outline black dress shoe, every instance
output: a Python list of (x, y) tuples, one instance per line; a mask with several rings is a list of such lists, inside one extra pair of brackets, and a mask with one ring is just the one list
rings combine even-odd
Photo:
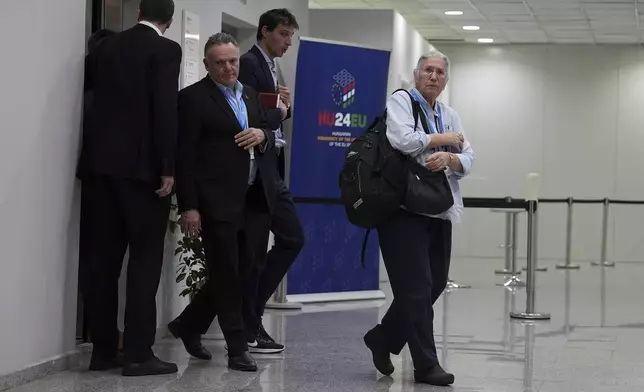
[(383, 340), (382, 333), (377, 326), (366, 333), (364, 337), (365, 345), (371, 350), (373, 362), (377, 370), (384, 375), (389, 376), (393, 373), (395, 369), (390, 357), (390, 352), (385, 347)]
[(89, 371), (105, 371), (120, 368), (123, 366), (123, 358), (121, 354), (117, 354), (116, 356), (109, 358), (104, 358), (97, 355), (92, 355), (89, 366)]
[(415, 381), (418, 383), (423, 383), (432, 385), (437, 386), (448, 386), (454, 383), (455, 379), (454, 375), (445, 371), (441, 366), (437, 364), (428, 370), (420, 371), (415, 371)]
[(228, 363), (228, 367), (233, 370), (243, 371), (248, 372), (254, 372), (258, 370), (257, 363), (254, 358), (250, 354), (250, 353), (246, 351), (240, 355), (232, 356), (229, 355)]
[(155, 357), (145, 362), (139, 363), (126, 363), (123, 368), (123, 376), (139, 376), (160, 375), (177, 373), (178, 369), (176, 364), (165, 362)]
[(212, 355), (201, 343), (201, 335), (197, 334), (189, 336), (182, 335), (181, 332), (180, 323), (177, 319), (168, 324), (168, 328), (174, 338), (177, 338), (181, 339), (186, 350), (190, 355), (198, 359), (205, 360), (212, 360)]

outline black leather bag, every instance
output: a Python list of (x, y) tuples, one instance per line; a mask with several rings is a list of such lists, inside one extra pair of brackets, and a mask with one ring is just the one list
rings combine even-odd
[(407, 191), (404, 205), (410, 212), (433, 215), (438, 215), (448, 210), (453, 206), (454, 202), (450, 186), (446, 175), (444, 171), (436, 172), (432, 172), (425, 167), (414, 160), (410, 159), (408, 162), (408, 171)]
[[(408, 171), (407, 176), (407, 189), (405, 197), (404, 206), (411, 212), (422, 214), (434, 215), (438, 215), (445, 212), (454, 205), (454, 201), (451, 189), (445, 171), (433, 172), (418, 162), (412, 157), (408, 157), (407, 164)], [(410, 97), (415, 118), (420, 117), (421, 124), (425, 132), (429, 134), (429, 129), (426, 118), (419, 103), (410, 95)]]

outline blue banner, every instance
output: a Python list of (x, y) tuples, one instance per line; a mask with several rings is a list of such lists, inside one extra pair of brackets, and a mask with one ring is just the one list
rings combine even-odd
[[(346, 150), (352, 140), (364, 132), (373, 119), (384, 112), (387, 87), (390, 52), (338, 43), (319, 41), (303, 38), (300, 42), (297, 65), (290, 172), (290, 188), (295, 198), (340, 198), (339, 174), (343, 166)], [(306, 244), (298, 259), (289, 271), (288, 280), (288, 294), (304, 294), (372, 290), (379, 290), (379, 255), (376, 234), (372, 233), (367, 250), (366, 269), (362, 268), (360, 258), (363, 238), (365, 231), (349, 224), (342, 205), (298, 203), (297, 209), (306, 234)]]

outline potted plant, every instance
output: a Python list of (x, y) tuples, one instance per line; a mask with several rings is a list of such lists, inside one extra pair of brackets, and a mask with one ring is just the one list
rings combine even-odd
[[(188, 237), (181, 235), (181, 239), (177, 243), (175, 255), (179, 257), (175, 280), (178, 284), (183, 283), (186, 287), (181, 291), (180, 296), (187, 296), (191, 301), (197, 293), (206, 282), (208, 274), (206, 259), (202, 241), (200, 237), (192, 239)], [(178, 230), (180, 217), (178, 213), (178, 206), (174, 200), (171, 206), (171, 212), (169, 226), (170, 231), (174, 234)], [(223, 334), (219, 326), (218, 322), (214, 322), (208, 331), (204, 336), (205, 339), (219, 340), (223, 340)]]
[[(191, 300), (205, 283), (207, 278), (207, 268), (203, 244), (200, 237), (193, 239), (182, 235), (182, 238), (178, 241), (175, 253), (179, 260), (178, 267), (176, 273), (176, 283), (184, 283), (185, 287), (180, 294), (183, 297), (188, 296)], [(169, 224), (170, 231), (174, 234), (178, 228), (179, 224), (178, 205), (174, 201), (171, 205), (171, 216)]]

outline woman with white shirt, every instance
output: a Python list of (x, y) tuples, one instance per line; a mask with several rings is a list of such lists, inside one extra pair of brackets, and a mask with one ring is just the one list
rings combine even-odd
[[(413, 157), (430, 171), (445, 171), (454, 199), (454, 206), (436, 217), (409, 212), (404, 206), (396, 213), (378, 227), (379, 243), (393, 292), (394, 299), (381, 323), (369, 331), (364, 338), (367, 347), (372, 351), (374, 364), (381, 373), (388, 375), (393, 373), (394, 367), (390, 359), (391, 354), (399, 354), (405, 345), (409, 346), (415, 370), (415, 382), (444, 386), (454, 383), (454, 375), (446, 372), (439, 364), (433, 334), (433, 305), (446, 287), (450, 260), (452, 236), (452, 221), (458, 221), (463, 211), (463, 203), (459, 187), (459, 180), (469, 173), (476, 157), (468, 141), (463, 136), (460, 118), (455, 110), (436, 100), (444, 89), (448, 79), (449, 59), (437, 50), (421, 57), (414, 72), (415, 87), (408, 94), (403, 91), (392, 94), (387, 101), (387, 137), (392, 146), (404, 154)], [(427, 120), (429, 134), (425, 132), (420, 121), (415, 125), (410, 94), (420, 105)]]

